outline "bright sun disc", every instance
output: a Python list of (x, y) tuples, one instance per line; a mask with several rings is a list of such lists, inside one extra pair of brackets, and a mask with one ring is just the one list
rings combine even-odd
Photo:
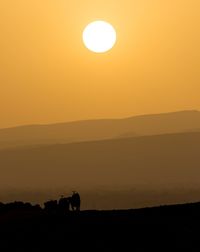
[(96, 21), (91, 23), (84, 29), (83, 36), (83, 41), (86, 47), (90, 50), (96, 53), (103, 53), (108, 51), (111, 49), (112, 49), (116, 42), (116, 32), (112, 25), (104, 21)]

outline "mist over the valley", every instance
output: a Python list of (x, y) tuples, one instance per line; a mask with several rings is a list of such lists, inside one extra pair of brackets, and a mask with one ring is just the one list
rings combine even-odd
[[(82, 205), (84, 209), (112, 209), (133, 208), (157, 205), (197, 201), (200, 197), (199, 169), (200, 159), (199, 151), (200, 145), (200, 114), (196, 111), (187, 111), (160, 115), (151, 115), (119, 120), (77, 122), (60, 125), (19, 127), (11, 129), (0, 130), (1, 141), (0, 160), (1, 173), (0, 180), (0, 201), (6, 202), (16, 200), (30, 201), (41, 204), (46, 200), (58, 198), (62, 195), (70, 195), (71, 191), (78, 190), (82, 197)], [(66, 139), (69, 135), (75, 140), (71, 142)]]

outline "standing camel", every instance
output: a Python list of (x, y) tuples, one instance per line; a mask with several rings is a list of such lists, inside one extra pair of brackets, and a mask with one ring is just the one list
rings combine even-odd
[(72, 211), (76, 211), (79, 212), (80, 211), (80, 207), (81, 203), (80, 196), (78, 192), (73, 191), (73, 195), (71, 197), (71, 203), (70, 201), (71, 205)]

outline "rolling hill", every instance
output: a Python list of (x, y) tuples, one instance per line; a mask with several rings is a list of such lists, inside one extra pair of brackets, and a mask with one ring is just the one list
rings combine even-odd
[(200, 131), (200, 112), (196, 111), (181, 111), (183, 112), (178, 112), (162, 114), (138, 116), (122, 119), (115, 119), (111, 120), (107, 119), (103, 120), (93, 120), (72, 122), (47, 125), (39, 125), (21, 126), (13, 128), (0, 129), (0, 149), (11, 147), (23, 146), (28, 145), (54, 144), (78, 142), (120, 138), (127, 138), (137, 136), (152, 135), (185, 132)]
[(139, 185), (150, 188), (164, 188), (174, 186), (192, 187), (199, 184), (200, 168), (200, 157), (199, 153), (200, 147), (200, 133), (183, 133), (179, 134), (172, 134), (138, 137), (110, 140), (95, 141), (79, 143), (64, 144), (33, 147), (22, 147), (15, 149), (0, 150), (0, 164), (1, 168), (0, 187), (5, 188), (9, 186), (14, 187), (29, 187), (34, 188), (70, 186), (76, 188), (90, 188), (100, 186), (108, 186), (112, 188), (127, 185), (133, 187)]

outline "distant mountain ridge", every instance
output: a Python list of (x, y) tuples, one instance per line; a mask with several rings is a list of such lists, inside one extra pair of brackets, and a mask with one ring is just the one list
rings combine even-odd
[(0, 149), (11, 147), (30, 145), (53, 144), (65, 143), (80, 142), (99, 140), (129, 137), (137, 136), (165, 134), (169, 133), (190, 132), (200, 132), (200, 112), (193, 110), (191, 111), (184, 111), (160, 114), (136, 116), (122, 119), (105, 119), (95, 120), (79, 121), (45, 125), (36, 125), (13, 127), (15, 128), (0, 129)]
[(20, 148), (3, 150), (0, 151), (0, 159), (1, 169), (0, 186), (5, 188), (10, 186), (18, 188), (34, 188), (53, 187), (55, 188), (67, 186), (75, 188), (80, 188), (102, 186), (109, 186), (113, 188), (126, 185), (132, 188), (140, 184), (144, 188), (157, 188), (157, 190), (174, 187), (193, 188), (199, 186), (200, 168), (199, 170), (200, 158), (199, 152), (200, 148), (200, 133), (181, 133), (177, 134), (172, 134), (114, 139), (107, 140), (42, 146), (36, 147), (26, 146)]

